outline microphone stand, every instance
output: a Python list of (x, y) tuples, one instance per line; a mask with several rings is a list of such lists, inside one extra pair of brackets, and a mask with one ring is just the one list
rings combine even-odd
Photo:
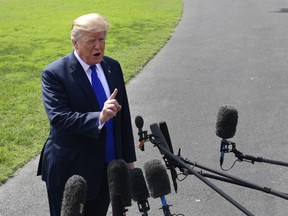
[(148, 202), (147, 200), (145, 201), (141, 201), (137, 202), (139, 211), (143, 213), (143, 214), (140, 215), (142, 216), (148, 216), (148, 212), (150, 209), (150, 207)]
[(185, 168), (199, 179), (206, 184), (215, 191), (223, 197), (237, 208), (244, 213), (249, 216), (254, 216), (254, 214), (253, 214), (240, 204), (232, 198), (227, 194), (221, 190), (212, 183), (202, 176), (197, 172), (189, 166), (183, 161), (179, 158), (173, 154), (171, 152), (161, 145), (161, 143), (155, 140), (153, 135), (149, 135), (148, 137), (150, 142), (156, 146), (159, 150), (160, 152), (164, 152), (166, 156), (167, 156), (172, 159), (183, 167)]
[[(237, 157), (239, 161), (244, 161), (246, 160), (252, 163), (253, 164), (256, 162), (262, 162), (277, 165), (284, 166), (288, 167), (288, 163), (281, 161), (272, 160), (263, 158), (264, 157), (255, 157), (251, 155), (246, 155), (236, 149), (236, 143), (226, 140), (225, 142), (226, 144), (224, 148), (222, 150), (227, 153), (232, 152), (234, 153), (235, 157)], [(230, 144), (232, 147), (230, 150), (228, 147)]]
[(169, 206), (166, 201), (165, 197), (163, 197), (165, 196), (161, 197), (162, 207), (162, 211), (163, 209), (164, 216), (172, 216), (171, 212), (170, 214)]
[(205, 170), (216, 174), (222, 176), (223, 176), (227, 178), (222, 178), (220, 177), (207, 174), (203, 174), (206, 175), (208, 177), (213, 178), (219, 180), (225, 181), (226, 182), (235, 184), (257, 190), (270, 194), (277, 196), (284, 199), (288, 200), (288, 195), (285, 193), (279, 192), (267, 187), (262, 187), (258, 185), (251, 182), (246, 181), (234, 176), (216, 171), (206, 167), (200, 165), (196, 163), (197, 162), (192, 163), (186, 160), (183, 161), (188, 164)]
[[(192, 174), (202, 181), (232, 204), (241, 211), (247, 215), (252, 216), (253, 214), (236, 201), (205, 178), (206, 177), (211, 178), (238, 185), (243, 186), (275, 195), (284, 199), (288, 200), (288, 194), (280, 192), (275, 191), (270, 188), (266, 187), (262, 187), (255, 184), (230, 175), (218, 172), (200, 165), (195, 162), (193, 163), (183, 159), (180, 155), (180, 149), (177, 157), (172, 151), (167, 149), (166, 145), (156, 138), (160, 138), (152, 134), (148, 135), (147, 131), (143, 132), (144, 136), (141, 140), (142, 148), (140, 148), (143, 152), (144, 148), (144, 142), (149, 141), (156, 146), (163, 156), (167, 168), (168, 161), (172, 168), (173, 165), (173, 175), (175, 178), (175, 167), (179, 168), (184, 174)], [(249, 155), (245, 155), (236, 149), (236, 144), (225, 139), (226, 145), (222, 146), (220, 151), (224, 153), (233, 152), (237, 158), (241, 161), (245, 160), (243, 159), (251, 160), (254, 165), (255, 161), (259, 162), (263, 162), (285, 166), (288, 166), (288, 163), (277, 161), (265, 159), (258, 157), (257, 158)], [(217, 176), (196, 171), (189, 166), (198, 167), (217, 174), (220, 175), (221, 176)], [(232, 145), (232, 149), (230, 151), (228, 147), (230, 145)], [(168, 205), (168, 211), (170, 215), (169, 209)], [(163, 208), (164, 215), (166, 215)]]
[(118, 196), (116, 195), (111, 197), (112, 211), (112, 215), (115, 216), (126, 216), (126, 212), (128, 211), (125, 207), (123, 208), (121, 204), (121, 198)]
[(176, 194), (178, 190), (177, 180), (176, 182), (177, 178), (177, 174), (174, 163), (172, 160), (164, 155), (163, 158), (164, 161), (167, 169), (170, 170), (171, 177), (172, 179), (173, 185), (175, 192)]
[(236, 149), (236, 144), (231, 142), (232, 148), (230, 151), (234, 153), (234, 154), (240, 161), (249, 160), (253, 165), (256, 162), (263, 162), (272, 164), (277, 165), (284, 166), (288, 167), (288, 163), (280, 161), (273, 160), (267, 159), (260, 157), (255, 157), (250, 155), (246, 155)]

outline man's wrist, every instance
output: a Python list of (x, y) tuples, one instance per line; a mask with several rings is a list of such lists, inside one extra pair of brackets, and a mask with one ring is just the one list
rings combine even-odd
[(105, 123), (101, 124), (100, 120), (99, 118), (98, 125), (98, 130), (100, 131), (103, 127)]

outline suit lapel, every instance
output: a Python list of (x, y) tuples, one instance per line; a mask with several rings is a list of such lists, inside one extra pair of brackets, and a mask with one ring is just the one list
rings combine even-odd
[(91, 105), (93, 110), (100, 110), (100, 108), (93, 89), (90, 82), (89, 81), (86, 74), (81, 65), (78, 61), (73, 52), (71, 52), (69, 57), (70, 59), (70, 68), (71, 74), (76, 82), (77, 82), (87, 97)]
[(109, 66), (104, 59), (100, 64), (103, 69), (106, 79), (107, 80), (111, 95), (112, 93), (113, 92), (116, 87), (117, 89), (117, 83), (115, 79), (115, 75), (113, 75), (113, 72)]
[[(90, 82), (89, 81), (86, 74), (81, 65), (78, 61), (73, 52), (71, 52), (69, 56), (70, 60), (70, 68), (71, 74), (76, 81), (80, 86), (87, 97), (94, 111), (95, 110), (100, 110), (100, 107), (97, 100), (95, 96), (95, 94)], [(104, 59), (100, 64), (103, 69), (111, 93), (113, 92), (116, 87), (117, 89), (117, 81), (115, 75)]]

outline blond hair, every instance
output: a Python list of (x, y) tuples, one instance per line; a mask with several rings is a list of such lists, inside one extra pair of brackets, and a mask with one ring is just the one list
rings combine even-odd
[(92, 14), (87, 14), (79, 17), (74, 20), (72, 25), (71, 34), (71, 38), (72, 40), (76, 40), (80, 37), (83, 32), (107, 32), (109, 28), (109, 24), (105, 17), (102, 16), (102, 15), (95, 13), (90, 13)]

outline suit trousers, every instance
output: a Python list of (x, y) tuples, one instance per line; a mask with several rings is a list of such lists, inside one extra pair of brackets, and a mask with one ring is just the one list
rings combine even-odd
[[(110, 201), (108, 185), (107, 176), (107, 170), (106, 168), (103, 174), (103, 179), (102, 184), (98, 193), (95, 199), (91, 200), (86, 200), (86, 202), (84, 208), (84, 216), (106, 216), (109, 207)], [(55, 191), (47, 190), (48, 194), (48, 198), (50, 211), (50, 215), (53, 216), (60, 216), (61, 214), (61, 209), (63, 196), (63, 192), (60, 193)]]

